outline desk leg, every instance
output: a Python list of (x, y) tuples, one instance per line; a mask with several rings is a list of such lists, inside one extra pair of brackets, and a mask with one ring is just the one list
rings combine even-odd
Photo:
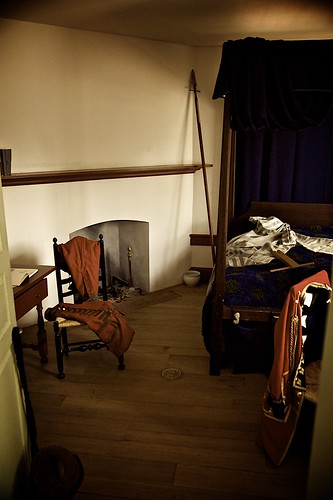
[(44, 323), (43, 314), (42, 302), (41, 302), (36, 305), (38, 320), (38, 329), (37, 333), (38, 345), (38, 349), (42, 364), (43, 363), (47, 363), (48, 361), (48, 354), (47, 337)]

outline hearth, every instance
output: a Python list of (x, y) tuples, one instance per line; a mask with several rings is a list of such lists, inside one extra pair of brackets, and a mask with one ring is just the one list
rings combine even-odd
[(117, 293), (120, 296), (128, 294), (128, 290), (135, 291), (149, 292), (149, 223), (144, 221), (126, 220), (116, 220), (97, 223), (80, 229), (70, 234), (70, 238), (77, 236), (82, 236), (94, 240), (98, 240), (99, 234), (103, 234), (104, 241), (107, 282), (111, 294)]

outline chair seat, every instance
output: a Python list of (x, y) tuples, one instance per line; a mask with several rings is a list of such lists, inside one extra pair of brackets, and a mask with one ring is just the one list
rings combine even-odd
[(84, 326), (84, 323), (79, 322), (75, 320), (66, 319), (61, 317), (57, 317), (56, 320), (61, 328), (73, 327)]

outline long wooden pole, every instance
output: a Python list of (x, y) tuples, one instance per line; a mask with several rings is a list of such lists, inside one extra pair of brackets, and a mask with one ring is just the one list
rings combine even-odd
[(212, 315), (211, 318), (211, 339), (210, 362), (210, 375), (220, 375), (222, 356), (222, 351), (225, 351), (223, 336), (223, 308), (225, 293), (226, 255), (226, 250), (228, 235), (228, 212), (230, 205), (230, 190), (231, 174), (230, 169), (231, 159), (233, 155), (233, 144), (232, 140), (233, 134), (230, 125), (230, 104), (228, 94), (224, 100), (222, 139), (221, 160), (221, 166), (219, 192), (218, 213), (216, 244), (216, 251), (217, 257), (215, 271), (215, 277), (213, 285)]
[(208, 186), (206, 167), (205, 157), (203, 143), (201, 124), (200, 118), (199, 107), (197, 92), (197, 84), (194, 70), (192, 68), (191, 75), (191, 83), (193, 87), (196, 115), (197, 126), (198, 132), (200, 149), (202, 169), (204, 182), (205, 195), (207, 211), (209, 230), (211, 249), (213, 264), (215, 264), (216, 260), (214, 239), (214, 235), (212, 227), (210, 202)]

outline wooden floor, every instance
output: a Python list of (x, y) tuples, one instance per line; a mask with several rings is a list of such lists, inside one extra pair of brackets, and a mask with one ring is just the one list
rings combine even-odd
[[(190, 500), (253, 499), (303, 499), (307, 473), (307, 460), (297, 448), (293, 449), (282, 466), (278, 468), (271, 467), (255, 443), (261, 398), (266, 379), (262, 374), (235, 375), (228, 369), (218, 377), (208, 376), (209, 358), (203, 346), (201, 334), (201, 312), (206, 290), (205, 284), (192, 288), (180, 285), (119, 306), (127, 311), (126, 318), (136, 331), (132, 344), (126, 355), (126, 369), (121, 372), (117, 370), (117, 359), (108, 351), (73, 353), (65, 360), (65, 380), (57, 380), (56, 373), (53, 334), (49, 324), (49, 364), (40, 365), (37, 352), (30, 349), (24, 349), (26, 374), (37, 425), (39, 448), (54, 445), (65, 447), (78, 454), (85, 469), (84, 480), (75, 498), (79, 500), (128, 499), (157, 500), (182, 499)], [(161, 373), (165, 368), (178, 368), (183, 374), (177, 379), (165, 379)], [(32, 327), (24, 330), (24, 340), (32, 339)]]

